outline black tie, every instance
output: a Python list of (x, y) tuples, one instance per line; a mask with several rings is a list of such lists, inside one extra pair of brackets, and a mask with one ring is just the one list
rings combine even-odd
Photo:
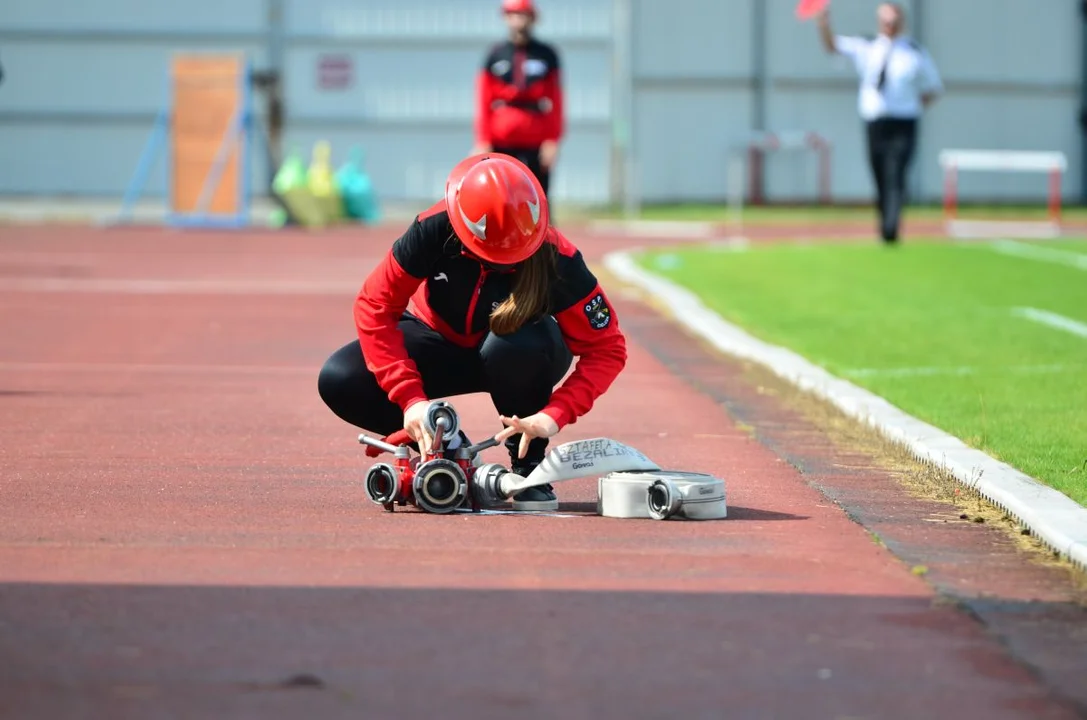
[(891, 44), (888, 49), (878, 78), (877, 89), (882, 92), (886, 82), (886, 76), (889, 62), (893, 49), (893, 44)]

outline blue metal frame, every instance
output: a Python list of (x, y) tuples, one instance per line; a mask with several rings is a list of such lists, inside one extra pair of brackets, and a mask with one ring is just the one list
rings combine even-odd
[[(172, 107), (172, 91), (170, 74), (167, 70), (166, 91), (162, 106), (156, 117), (152, 130), (138, 161), (136, 170), (126, 190), (117, 220), (122, 223), (129, 218), (133, 205), (139, 200), (158, 155), (166, 141), (170, 131)], [(167, 201), (170, 196), (170, 168), (169, 153), (167, 153), (166, 177), (167, 181)]]

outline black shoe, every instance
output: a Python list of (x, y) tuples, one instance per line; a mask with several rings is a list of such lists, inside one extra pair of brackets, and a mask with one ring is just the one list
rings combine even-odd
[[(553, 511), (558, 509), (558, 501), (551, 484), (547, 484), (528, 488), (512, 497), (513, 510), (521, 511)], [(523, 477), (528, 477), (537, 465), (514, 465), (510, 468), (512, 472)]]
[(551, 484), (541, 486), (531, 487), (519, 493), (512, 498), (513, 509), (517, 511), (553, 511), (558, 510), (559, 504)]

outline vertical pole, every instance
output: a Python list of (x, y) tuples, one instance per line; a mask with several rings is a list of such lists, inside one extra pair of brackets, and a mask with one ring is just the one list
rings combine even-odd
[(1081, 137), (1081, 151), (1082, 155), (1081, 170), (1081, 184), (1080, 193), (1082, 202), (1087, 203), (1087, 0), (1083, 0), (1080, 4), (1081, 52), (1081, 81), (1079, 121)]
[(752, 105), (752, 130), (756, 133), (766, 132), (767, 78), (767, 25), (765, 0), (750, 0), (753, 6), (752, 13), (752, 86), (754, 95)]
[(728, 190), (729, 230), (730, 236), (734, 239), (742, 238), (743, 232), (743, 209), (745, 189), (744, 156), (742, 152), (736, 151), (730, 153), (728, 157), (727, 180)]
[(267, 156), (269, 164), (267, 186), (271, 194), (275, 175), (282, 160), (283, 97), (284, 93), (283, 83), (285, 63), (285, 35), (284, 0), (266, 0), (267, 20), (267, 47), (269, 68), (272, 78), (267, 91), (269, 99), (268, 106), (268, 141)]
[(621, 181), (623, 188), (623, 213), (628, 218), (634, 217), (640, 209), (641, 202), (639, 185), (637, 181), (638, 160), (636, 147), (635, 74), (634, 60), (635, 46), (634, 40), (635, 14), (635, 3), (639, 0), (615, 0), (613, 6), (616, 18), (614, 37), (617, 61), (615, 67), (616, 105), (622, 151)]
[(763, 150), (755, 142), (748, 149), (749, 165), (750, 203), (755, 206), (759, 206), (763, 205)]
[(949, 222), (955, 219), (957, 204), (957, 172), (956, 168), (953, 164), (946, 166), (945, 171), (944, 206), (945, 222)]
[[(912, 0), (912, 19), (909, 24), (913, 38), (918, 44), (923, 45), (926, 34), (925, 29), (924, 0)], [(910, 176), (907, 184), (911, 191), (912, 199), (908, 202), (912, 204), (917, 203), (923, 196), (924, 188), (923, 177), (924, 173), (920, 171), (923, 162), (911, 163)], [(925, 150), (925, 124), (923, 116), (918, 123), (916, 143), (916, 153), (918, 158), (923, 158)]]
[(820, 175), (819, 181), (820, 185), (820, 196), (821, 204), (825, 206), (830, 204), (831, 200), (831, 151), (829, 142), (825, 140), (821, 140), (818, 146), (819, 157)]
[[(761, 137), (767, 131), (766, 122), (767, 48), (767, 20), (765, 0), (752, 0), (752, 105), (751, 132), (749, 136)], [(763, 174), (764, 158), (762, 153), (752, 148), (748, 155), (750, 179), (750, 200), (753, 205), (763, 205), (764, 178)]]
[(612, 205), (624, 203), (628, 192), (624, 178), (626, 163), (626, 145), (624, 141), (625, 126), (624, 117), (624, 97), (623, 88), (624, 64), (622, 56), (622, 48), (625, 43), (621, 37), (624, 0), (613, 0), (611, 14), (611, 34), (610, 49), (611, 73), (610, 77), (611, 95), (610, 113), (611, 125), (611, 142), (610, 201)]
[(1050, 171), (1049, 194), (1049, 213), (1050, 219), (1056, 226), (1060, 222), (1062, 198), (1061, 197), (1061, 177), (1062, 173), (1059, 167), (1055, 167)]

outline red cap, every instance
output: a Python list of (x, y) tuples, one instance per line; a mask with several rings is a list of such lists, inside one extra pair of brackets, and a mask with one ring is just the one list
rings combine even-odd
[(502, 13), (525, 13), (535, 18), (537, 13), (533, 0), (503, 0), (502, 5)]

